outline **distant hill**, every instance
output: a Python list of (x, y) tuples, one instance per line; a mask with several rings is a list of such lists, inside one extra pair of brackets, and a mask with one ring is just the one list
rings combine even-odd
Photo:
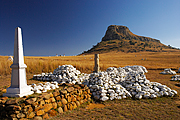
[(154, 39), (149, 37), (139, 36), (134, 34), (130, 31), (128, 27), (124, 26), (114, 25), (110, 25), (107, 30), (105, 36), (101, 39), (103, 40), (96, 45), (94, 45), (90, 50), (86, 51), (85, 51), (81, 54), (90, 54), (101, 53), (105, 53), (113, 51), (122, 52), (134, 52), (147, 51), (158, 52), (173, 51), (177, 51), (177, 49), (165, 45), (160, 42), (160, 40)]

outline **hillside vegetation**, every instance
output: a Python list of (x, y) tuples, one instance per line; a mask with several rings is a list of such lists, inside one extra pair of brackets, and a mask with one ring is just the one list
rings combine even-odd
[(126, 26), (122, 26), (113, 25), (109, 26), (104, 37), (103, 37), (101, 42), (94, 46), (89, 50), (87, 51), (85, 51), (81, 54), (90, 54), (101, 53), (105, 53), (113, 51), (119, 51), (127, 53), (132, 52), (148, 51), (155, 52), (160, 52), (179, 51), (179, 50), (163, 44), (158, 40), (152, 38), (141, 36), (136, 35), (131, 32)]

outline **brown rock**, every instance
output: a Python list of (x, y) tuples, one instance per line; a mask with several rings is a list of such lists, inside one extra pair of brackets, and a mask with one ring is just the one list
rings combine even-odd
[(45, 104), (44, 107), (44, 111), (47, 112), (51, 109), (53, 108), (52, 104)]
[(69, 110), (73, 110), (73, 105), (71, 104), (69, 104), (68, 107)]
[(14, 106), (13, 110), (20, 111), (21, 111), (21, 107), (19, 106)]
[(17, 116), (17, 118), (21, 118), (25, 117), (25, 114), (21, 113), (18, 113)]
[(17, 105), (10, 105), (4, 108), (8, 111), (13, 111), (15, 106)]
[(39, 105), (39, 103), (37, 102), (33, 102), (31, 105), (35, 107)]
[(80, 104), (84, 103), (84, 100), (80, 100)]
[(86, 99), (89, 101), (91, 101), (91, 98)]
[(8, 105), (13, 105), (17, 104), (17, 100), (13, 99), (9, 99), (11, 100), (7, 100), (5, 104)]
[(58, 111), (52, 110), (51, 110), (48, 112), (50, 116), (56, 116), (57, 112)]
[(35, 116), (33, 120), (42, 120), (42, 117), (38, 116), (36, 116), (36, 118)]
[(82, 93), (81, 98), (82, 99), (84, 99), (84, 95)]
[(77, 96), (76, 98), (79, 102), (81, 99), (81, 97)]
[(87, 95), (87, 91), (82, 92), (86, 95)]
[(63, 111), (62, 107), (59, 107), (58, 110), (59, 113), (63, 113)]
[(71, 96), (68, 96), (67, 99), (68, 102), (71, 102)]
[(91, 95), (87, 94), (87, 97), (90, 98), (91, 98)]
[(2, 97), (1, 100), (7, 100), (9, 98), (5, 96), (6, 97)]
[(91, 93), (90, 90), (91, 89), (88, 89), (86, 90), (88, 94)]
[(43, 109), (43, 106), (41, 105), (37, 106), (35, 106), (34, 111), (39, 111), (37, 110)]
[(36, 102), (37, 98), (31, 98), (25, 101), (27, 102), (25, 103), (32, 104), (35, 102)]
[(29, 120), (26, 118), (20, 118), (22, 119), (18, 119), (21, 120)]
[(79, 106), (80, 106), (80, 102), (78, 101), (76, 101), (76, 105)]
[(76, 98), (74, 96), (71, 101), (74, 102), (76, 101)]
[(57, 101), (62, 99), (61, 98), (60, 96), (59, 96), (57, 96), (55, 97)]
[(4, 104), (6, 103), (6, 100), (2, 100), (1, 103)]
[(52, 93), (48, 93), (50, 94), (50, 97), (54, 97)]
[(57, 102), (58, 107), (61, 107), (62, 106), (62, 102), (60, 101), (61, 102)]
[(43, 100), (39, 101), (39, 105), (43, 105), (42, 106), (46, 103), (44, 102), (46, 101)]
[(43, 115), (43, 119), (49, 119), (49, 117), (48, 113), (46, 113)]
[(32, 119), (35, 115), (34, 111), (33, 113), (32, 111), (28, 116), (27, 114), (27, 118), (28, 118)]
[(48, 100), (44, 100), (46, 104), (47, 103), (51, 103), (50, 102), (49, 98)]
[(12, 118), (12, 120), (19, 120), (16, 118)]
[(61, 98), (64, 98), (64, 95), (61, 95)]
[(44, 114), (44, 110), (39, 110), (36, 112), (37, 116), (43, 115)]
[(73, 108), (74, 109), (78, 108), (77, 107), (76, 103), (74, 102), (72, 102)]
[(0, 92), (6, 93), (6, 89), (4, 89)]
[(60, 95), (59, 91), (55, 91), (57, 92), (53, 92), (54, 97), (55, 97), (59, 95)]
[(68, 87), (67, 90), (69, 93), (73, 91), (74, 91), (74, 87)]
[(56, 102), (55, 98), (53, 97), (49, 99), (51, 103)]
[(64, 90), (59, 91), (63, 94), (67, 94), (67, 92), (68, 91)]
[(27, 104), (23, 103), (19, 105), (21, 106), (22, 107), (23, 107)]
[(75, 88), (79, 89), (82, 88), (78, 85), (74, 85)]
[(82, 90), (80, 88), (78, 91), (77, 89), (77, 94), (80, 95), (82, 94)]
[(63, 97), (61, 101), (63, 105), (67, 104), (67, 100), (64, 98)]
[(78, 84), (82, 87), (80, 88), (84, 88), (86, 86), (83, 84)]
[(65, 100), (66, 98), (67, 100), (68, 94), (63, 95), (65, 96)]
[(64, 105), (63, 110), (64, 108), (64, 112), (68, 111), (67, 106), (68, 105)]
[(16, 111), (13, 113), (17, 114), (21, 112), (20, 111)]
[(57, 109), (57, 103), (55, 101), (53, 104), (52, 102), (53, 109)]
[(84, 96), (84, 99), (87, 99), (88, 97), (86, 93)]
[(88, 90), (89, 89), (90, 90), (88, 86), (86, 84), (84, 88), (86, 89), (84, 90)]
[(50, 94), (46, 93), (48, 94), (44, 94), (43, 97), (44, 99), (48, 100), (50, 98)]

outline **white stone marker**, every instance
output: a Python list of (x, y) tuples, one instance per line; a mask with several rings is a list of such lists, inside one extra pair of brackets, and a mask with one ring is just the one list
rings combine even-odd
[(7, 91), (4, 95), (3, 93), (3, 96), (12, 97), (21, 97), (33, 94), (33, 91), (31, 91), (31, 87), (27, 85), (26, 74), (25, 68), (27, 68), (27, 67), (24, 63), (23, 49), (22, 40), (21, 28), (17, 27), (15, 30), (14, 48), (14, 56), (13, 63), (10, 67), (12, 68), (11, 81), (11, 85), (8, 89), (7, 87)]

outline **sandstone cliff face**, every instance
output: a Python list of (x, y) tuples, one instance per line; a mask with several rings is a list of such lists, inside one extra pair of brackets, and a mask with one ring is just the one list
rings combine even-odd
[(115, 40), (123, 40), (121, 39), (131, 40), (131, 39), (143, 41), (143, 42), (148, 41), (156, 42), (160, 43), (160, 41), (158, 40), (147, 37), (141, 36), (136, 35), (131, 32), (128, 27), (124, 26), (114, 25), (110, 25), (107, 30), (105, 35), (102, 39), (102, 41)]

